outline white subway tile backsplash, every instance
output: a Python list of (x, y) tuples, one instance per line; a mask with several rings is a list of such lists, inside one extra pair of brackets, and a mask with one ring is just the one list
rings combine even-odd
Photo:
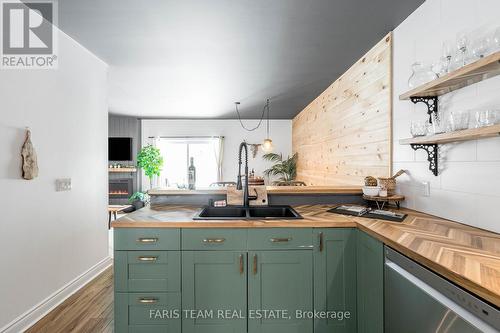
[(442, 161), (445, 165), (449, 162), (460, 161), (475, 161), (477, 153), (477, 141), (468, 141), (464, 142), (452, 143), (440, 146), (440, 157)]
[(450, 162), (448, 168), (441, 173), (441, 181), (442, 189), (446, 190), (466, 192), (481, 195), (497, 196), (500, 203), (500, 162)]
[(415, 209), (426, 212), (433, 215), (463, 223), (469, 224), (473, 223), (475, 212), (474, 202), (475, 196), (469, 193), (455, 192), (438, 189), (431, 189), (431, 193), (430, 197), (418, 196), (415, 197)]
[(480, 228), (500, 233), (500, 219), (496, 210), (498, 206), (499, 202), (499, 197), (483, 196), (479, 195), (474, 197), (475, 216), (473, 221), (470, 223), (473, 225)]
[(500, 137), (494, 137), (496, 138), (490, 138), (477, 141), (477, 161), (500, 161)]
[[(410, 174), (398, 178), (398, 191), (408, 197), (403, 206), (460, 222), (498, 232), (500, 231), (500, 220), (496, 214), (490, 214), (491, 208), (497, 206), (500, 201), (500, 137), (441, 146), (439, 164), (444, 168), (436, 178), (428, 169), (427, 154), (422, 149), (415, 152), (408, 146), (399, 145), (399, 139), (408, 137), (411, 120), (427, 120), (426, 106), (422, 104), (413, 105), (410, 101), (399, 101), (399, 95), (408, 90), (407, 85), (411, 64), (417, 60), (438, 60), (441, 55), (441, 47), (443, 40), (451, 41), (454, 48), (457, 34), (463, 31), (474, 37), (473, 32), (490, 21), (499, 25), (500, 0), (490, 0), (470, 1), (466, 0), (428, 0), (394, 30), (394, 58), (393, 65), (394, 81), (393, 126), (394, 143), (393, 148), (393, 170), (408, 169)], [(451, 111), (462, 111), (496, 107), (500, 108), (500, 75), (441, 97), (439, 106), (446, 116)], [(430, 181), (431, 193), (429, 197), (423, 196), (422, 181)], [(471, 113), (471, 126), (475, 123)]]

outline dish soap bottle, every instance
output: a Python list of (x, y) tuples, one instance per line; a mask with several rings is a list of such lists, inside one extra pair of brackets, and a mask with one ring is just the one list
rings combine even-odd
[(188, 168), (188, 189), (191, 190), (195, 190), (196, 186), (196, 169), (194, 165), (194, 159), (192, 156), (190, 159), (190, 165)]

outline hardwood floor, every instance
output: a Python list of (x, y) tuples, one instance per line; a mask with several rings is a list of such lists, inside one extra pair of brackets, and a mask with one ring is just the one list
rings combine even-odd
[(83, 288), (69, 298), (25, 332), (30, 333), (65, 333), (69, 332), (102, 333), (113, 333), (113, 269), (109, 268), (101, 274)]

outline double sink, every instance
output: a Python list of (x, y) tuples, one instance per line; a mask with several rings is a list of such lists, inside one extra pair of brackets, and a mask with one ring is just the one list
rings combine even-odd
[(203, 208), (193, 219), (196, 220), (241, 220), (264, 219), (302, 219), (302, 216), (294, 210), (291, 206), (283, 205), (277, 206), (260, 206), (248, 207), (238, 206), (212, 207), (208, 206)]

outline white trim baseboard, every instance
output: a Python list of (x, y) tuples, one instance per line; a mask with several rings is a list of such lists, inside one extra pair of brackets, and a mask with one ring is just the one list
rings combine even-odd
[(0, 333), (16, 333), (23, 332), (33, 325), (72, 295), (83, 287), (106, 269), (112, 265), (112, 258), (108, 256), (85, 272), (71, 281), (61, 288), (23, 314), (18, 317), (4, 327), (0, 329)]

